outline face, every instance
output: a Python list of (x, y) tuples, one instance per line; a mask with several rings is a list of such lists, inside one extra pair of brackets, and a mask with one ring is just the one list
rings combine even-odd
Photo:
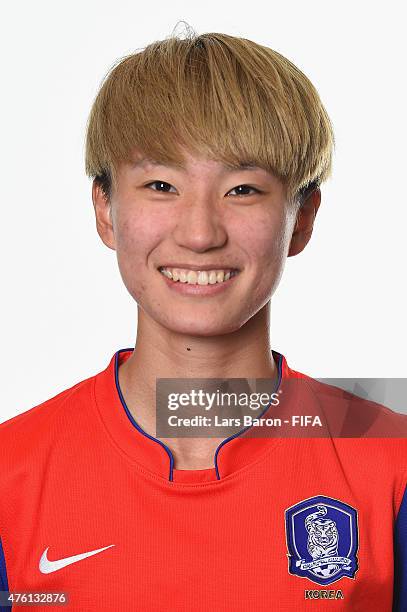
[[(281, 278), (286, 258), (302, 250), (309, 238), (310, 215), (298, 219), (295, 206), (287, 201), (286, 188), (277, 177), (260, 168), (231, 170), (219, 162), (186, 154), (186, 164), (184, 169), (156, 164), (135, 154), (133, 163), (123, 163), (118, 170), (117, 188), (112, 195), (110, 217), (107, 203), (98, 185), (93, 184), (93, 198), (99, 234), (105, 244), (116, 251), (120, 272), (126, 288), (146, 315), (167, 329), (191, 335), (220, 335), (239, 329), (268, 303)], [(188, 272), (191, 268), (208, 270), (209, 283), (205, 285), (190, 283), (196, 277)], [(181, 276), (187, 283), (168, 278), (159, 270), (163, 265), (173, 273), (174, 268), (186, 271)], [(226, 271), (232, 269), (238, 273), (222, 283), (213, 283), (215, 276), (218, 280), (223, 276), (209, 271)], [(206, 282), (206, 275), (200, 275), (201, 282)]]

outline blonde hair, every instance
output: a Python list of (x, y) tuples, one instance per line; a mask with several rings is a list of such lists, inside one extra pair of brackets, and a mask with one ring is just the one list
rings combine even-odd
[(172, 35), (163, 40), (153, 42), (142, 50), (117, 60), (104, 79), (91, 108), (86, 131), (85, 159), (86, 175), (98, 180), (108, 198), (116, 184), (118, 164), (130, 160), (134, 149), (141, 151), (144, 157), (164, 163), (184, 164), (183, 148), (231, 166), (250, 164), (259, 166), (277, 175), (287, 186), (288, 198), (294, 199), (312, 186), (318, 186), (330, 176), (334, 143), (332, 124), (313, 84), (293, 63), (276, 51), (247, 39), (220, 33), (197, 34), (189, 31), (184, 38)]

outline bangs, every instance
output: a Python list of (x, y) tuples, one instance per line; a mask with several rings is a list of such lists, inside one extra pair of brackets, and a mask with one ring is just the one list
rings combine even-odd
[(315, 88), (305, 75), (288, 60), (275, 51), (248, 40), (217, 33), (211, 33), (182, 39), (175, 37), (152, 43), (142, 51), (122, 58), (106, 77), (93, 104), (88, 122), (86, 141), (86, 173), (93, 178), (107, 174), (115, 185), (117, 168), (122, 161), (130, 161), (136, 149), (145, 157), (161, 163), (184, 164), (183, 150), (236, 167), (243, 165), (255, 165), (275, 174), (287, 185), (289, 198), (312, 182), (322, 183), (330, 174), (334, 138), (331, 123)]

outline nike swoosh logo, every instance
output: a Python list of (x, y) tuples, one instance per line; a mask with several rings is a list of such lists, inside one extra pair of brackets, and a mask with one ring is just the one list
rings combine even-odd
[(47, 558), (47, 554), (49, 547), (45, 549), (41, 557), (39, 564), (39, 569), (41, 572), (46, 574), (51, 573), (69, 565), (101, 552), (113, 546), (114, 544), (102, 548), (87, 552), (68, 557), (62, 559), (51, 561)]

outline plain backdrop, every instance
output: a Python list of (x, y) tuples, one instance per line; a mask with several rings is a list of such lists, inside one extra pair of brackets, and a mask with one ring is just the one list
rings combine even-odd
[(105, 368), (116, 349), (134, 346), (137, 325), (136, 306), (122, 283), (114, 252), (103, 245), (96, 232), (91, 196), (91, 182), (84, 173), (84, 135), (89, 110), (104, 76), (117, 59), (171, 34), (177, 22), (184, 19), (196, 32), (222, 32), (248, 38), (279, 51), (298, 66), (314, 83), (333, 122), (336, 140), (333, 176), (322, 188), (322, 200), (312, 239), (302, 254), (288, 259), (281, 284), (272, 300), (272, 347), (285, 355), (291, 367), (316, 377), (406, 377), (406, 189), (406, 42), (403, 3), (297, 1), (269, 2), (206, 1), (202, 3), (180, 1), (147, 3), (95, 0), (79, 3), (38, 0), (4, 4), (1, 17), (1, 252), (2, 288), (1, 311), (1, 422), (22, 412)]

